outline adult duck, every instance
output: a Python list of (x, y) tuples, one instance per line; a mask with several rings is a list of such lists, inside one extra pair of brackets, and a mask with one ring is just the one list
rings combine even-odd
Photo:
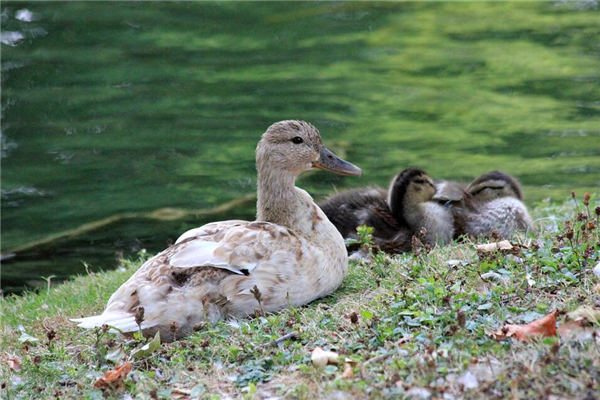
[(290, 306), (299, 306), (331, 293), (340, 285), (347, 270), (348, 260), (343, 238), (307, 192), (295, 186), (295, 180), (301, 173), (314, 168), (328, 170), (345, 176), (359, 176), (363, 173), (359, 168), (337, 157), (323, 145), (319, 131), (310, 123), (299, 121), (282, 121), (271, 125), (263, 135), (256, 149), (256, 163), (258, 176), (257, 219), (253, 222), (237, 220), (211, 223), (184, 233), (175, 244), (146, 262), (110, 298), (102, 315), (72, 320), (84, 328), (94, 328), (106, 324), (126, 332), (136, 331), (138, 327), (135, 315), (143, 308), (142, 331), (146, 337), (160, 331), (162, 340), (170, 341), (190, 333), (196, 325), (205, 321), (215, 322), (226, 317), (240, 318), (252, 315), (258, 307), (264, 312), (274, 312)]

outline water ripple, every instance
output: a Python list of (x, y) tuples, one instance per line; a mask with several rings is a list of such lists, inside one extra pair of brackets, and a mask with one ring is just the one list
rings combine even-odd
[(25, 37), (21, 32), (13, 31), (6, 31), (0, 33), (0, 42), (7, 45), (14, 47), (19, 45)]
[(16, 142), (12, 141), (6, 137), (7, 136), (2, 133), (0, 133), (0, 158), (6, 158), (10, 153), (11, 152), (19, 146)]

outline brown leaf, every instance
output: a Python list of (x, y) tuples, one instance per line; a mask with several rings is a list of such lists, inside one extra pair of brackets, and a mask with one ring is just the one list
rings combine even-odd
[(94, 383), (93, 387), (97, 389), (117, 389), (121, 387), (124, 381), (131, 370), (132, 366), (130, 362), (126, 362), (126, 363), (111, 370), (107, 371), (103, 377), (99, 379)]
[(341, 378), (344, 379), (354, 379), (355, 377), (352, 367), (350, 363), (346, 363), (344, 367), (343, 374), (342, 372)]
[(519, 340), (525, 341), (535, 336), (548, 337), (552, 337), (557, 336), (556, 321), (556, 317), (558, 313), (558, 309), (551, 313), (526, 325), (516, 325), (512, 324), (506, 325), (501, 329), (493, 334), (493, 337), (497, 340), (501, 340), (506, 338), (513, 337)]
[(570, 320), (579, 321), (583, 320), (588, 322), (591, 324), (600, 324), (600, 310), (588, 305), (584, 305), (579, 307), (575, 310), (568, 313), (567, 316)]
[(513, 248), (513, 247), (509, 241), (505, 240), (503, 240), (503, 241), (485, 244), (479, 245), (476, 246), (476, 249), (483, 252), (493, 252), (497, 250), (509, 250)]
[(21, 371), (21, 361), (20, 357), (16, 356), (12, 356), (14, 357), (2, 357), (11, 369), (17, 372)]

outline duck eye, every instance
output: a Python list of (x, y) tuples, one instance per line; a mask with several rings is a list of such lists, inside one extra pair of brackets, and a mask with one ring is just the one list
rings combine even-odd
[(303, 143), (303, 139), (301, 137), (297, 136), (293, 138), (292, 141), (294, 144), (298, 144)]
[(417, 179), (416, 181), (415, 179), (415, 183), (420, 184), (425, 184), (426, 182), (426, 181), (421, 179)]

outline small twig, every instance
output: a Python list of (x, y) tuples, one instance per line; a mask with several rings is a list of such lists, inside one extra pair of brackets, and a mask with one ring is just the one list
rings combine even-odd
[(273, 341), (258, 346), (258, 348), (264, 348), (272, 346), (275, 346), (284, 341), (292, 338), (296, 338), (297, 337), (297, 333), (296, 331), (292, 331), (280, 337)]
[(385, 359), (391, 356), (393, 354), (381, 354), (383, 355), (376, 356), (372, 358), (371, 358), (364, 363), (363, 362), (363, 367), (368, 365), (368, 364), (380, 361)]

